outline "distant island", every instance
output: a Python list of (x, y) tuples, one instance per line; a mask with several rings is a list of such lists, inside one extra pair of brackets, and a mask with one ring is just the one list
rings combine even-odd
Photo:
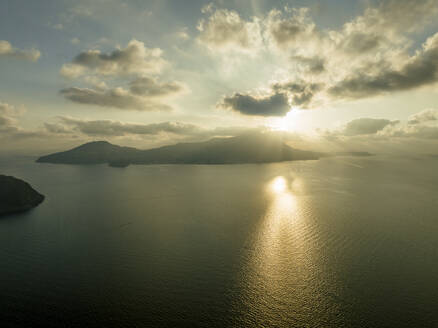
[[(226, 138), (216, 138), (203, 142), (183, 143), (146, 150), (141, 150), (134, 148), (117, 146), (105, 141), (98, 141), (87, 143), (73, 149), (40, 157), (37, 162), (44, 163), (67, 164), (107, 164), (114, 167), (125, 167), (131, 164), (232, 164), (255, 163), (267, 163), (300, 160), (316, 160), (322, 157), (331, 156), (336, 156), (336, 154), (331, 154), (295, 149), (285, 144), (280, 137), (267, 134), (258, 133)], [(354, 155), (364, 155), (368, 153), (350, 153)], [(341, 153), (345, 155), (349, 153)]]
[(26, 211), (40, 204), (44, 200), (44, 196), (39, 193), (31, 187), (28, 183), (24, 181), (11, 176), (0, 175), (0, 216), (14, 213)]
[(70, 150), (41, 157), (36, 162), (74, 164), (102, 164), (107, 163), (112, 166), (123, 167), (129, 164), (227, 164), (250, 163), (264, 163), (297, 160), (314, 160), (319, 158), (322, 154), (314, 152), (294, 149), (285, 144), (281, 139), (275, 136), (260, 134), (249, 134), (235, 137), (223, 138), (214, 138), (205, 142), (183, 143), (146, 150), (141, 150), (134, 148), (117, 146), (105, 141), (90, 142)]
[(107, 164), (111, 167), (124, 168), (130, 165), (131, 164), (127, 161), (123, 160), (119, 160), (117, 161), (111, 161)]

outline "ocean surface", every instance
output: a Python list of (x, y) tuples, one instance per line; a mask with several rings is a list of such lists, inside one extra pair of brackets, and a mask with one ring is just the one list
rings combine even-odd
[(7, 327), (386, 327), (438, 327), (438, 158), (329, 157), (323, 160), (254, 165), (159, 165), (112, 168), (105, 165), (76, 166), (33, 163), (33, 158), (0, 158), (0, 173), (22, 178), (47, 197), (45, 202), (28, 213), (0, 218), (0, 327)]

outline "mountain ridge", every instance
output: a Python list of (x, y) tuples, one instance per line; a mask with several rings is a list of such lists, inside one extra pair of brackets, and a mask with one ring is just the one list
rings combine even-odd
[(45, 163), (70, 164), (95, 164), (116, 163), (139, 164), (228, 164), (251, 163), (265, 163), (298, 160), (316, 160), (324, 155), (320, 153), (296, 149), (285, 144), (280, 138), (263, 134), (245, 135), (226, 138), (214, 138), (207, 141), (179, 143), (146, 150), (142, 150), (130, 147), (124, 147), (112, 144), (106, 141), (93, 141), (69, 150), (40, 157), (36, 162)]

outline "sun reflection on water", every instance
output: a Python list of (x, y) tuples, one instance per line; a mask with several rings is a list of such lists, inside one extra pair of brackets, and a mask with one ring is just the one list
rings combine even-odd
[(285, 178), (281, 176), (277, 176), (271, 183), (271, 188), (274, 193), (282, 193), (286, 191), (287, 189), (287, 184)]
[[(263, 317), (273, 320), (279, 319), (292, 309), (301, 309), (306, 298), (303, 294), (303, 282), (308, 280), (312, 266), (312, 248), (307, 239), (308, 231), (307, 222), (303, 217), (303, 209), (299, 198), (294, 192), (296, 179), (289, 179), (284, 176), (278, 176), (267, 183), (266, 188), (267, 196), (270, 200), (263, 218), (251, 243), (247, 266), (241, 278), (247, 287), (246, 294), (241, 297), (248, 307)], [(279, 304), (278, 300), (282, 300)]]
[(279, 176), (275, 178), (268, 184), (271, 195), (273, 197), (271, 205), (268, 210), (267, 215), (272, 216), (278, 218), (289, 218), (294, 215), (294, 213), (296, 202), (296, 198), (291, 190), (287, 180), (283, 176)]

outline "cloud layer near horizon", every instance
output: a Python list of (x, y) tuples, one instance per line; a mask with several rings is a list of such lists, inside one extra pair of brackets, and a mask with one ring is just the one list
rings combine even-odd
[(336, 128), (319, 130), (316, 136), (305, 135), (287, 131), (279, 132), (272, 131), (262, 126), (255, 128), (241, 126), (227, 127), (205, 128), (199, 125), (189, 123), (168, 121), (146, 124), (105, 119), (101, 120), (84, 119), (67, 116), (60, 116), (47, 121), (40, 128), (31, 130), (22, 127), (20, 121), (27, 111), (23, 108), (17, 108), (8, 104), (0, 102), (0, 138), (5, 144), (10, 139), (26, 141), (47, 140), (57, 139), (57, 143), (74, 142), (85, 142), (90, 140), (103, 139), (116, 143), (134, 145), (143, 145), (148, 148), (178, 142), (191, 142), (207, 140), (213, 137), (229, 137), (251, 132), (268, 132), (280, 134), (285, 142), (290, 142), (292, 147), (322, 151), (346, 150), (367, 151), (376, 151), (384, 149), (388, 151), (392, 149), (420, 152), (424, 149), (431, 149), (429, 143), (438, 141), (438, 109), (427, 109), (413, 115), (406, 120), (392, 120), (381, 118), (361, 118), (352, 120)]
[(321, 135), (325, 138), (333, 139), (340, 138), (348, 138), (352, 137), (367, 138), (371, 140), (376, 138), (389, 140), (399, 138), (406, 138), (425, 139), (438, 140), (438, 109), (427, 109), (413, 115), (406, 121), (382, 119), (370, 118), (361, 118), (350, 121), (338, 128), (334, 129), (321, 131)]

